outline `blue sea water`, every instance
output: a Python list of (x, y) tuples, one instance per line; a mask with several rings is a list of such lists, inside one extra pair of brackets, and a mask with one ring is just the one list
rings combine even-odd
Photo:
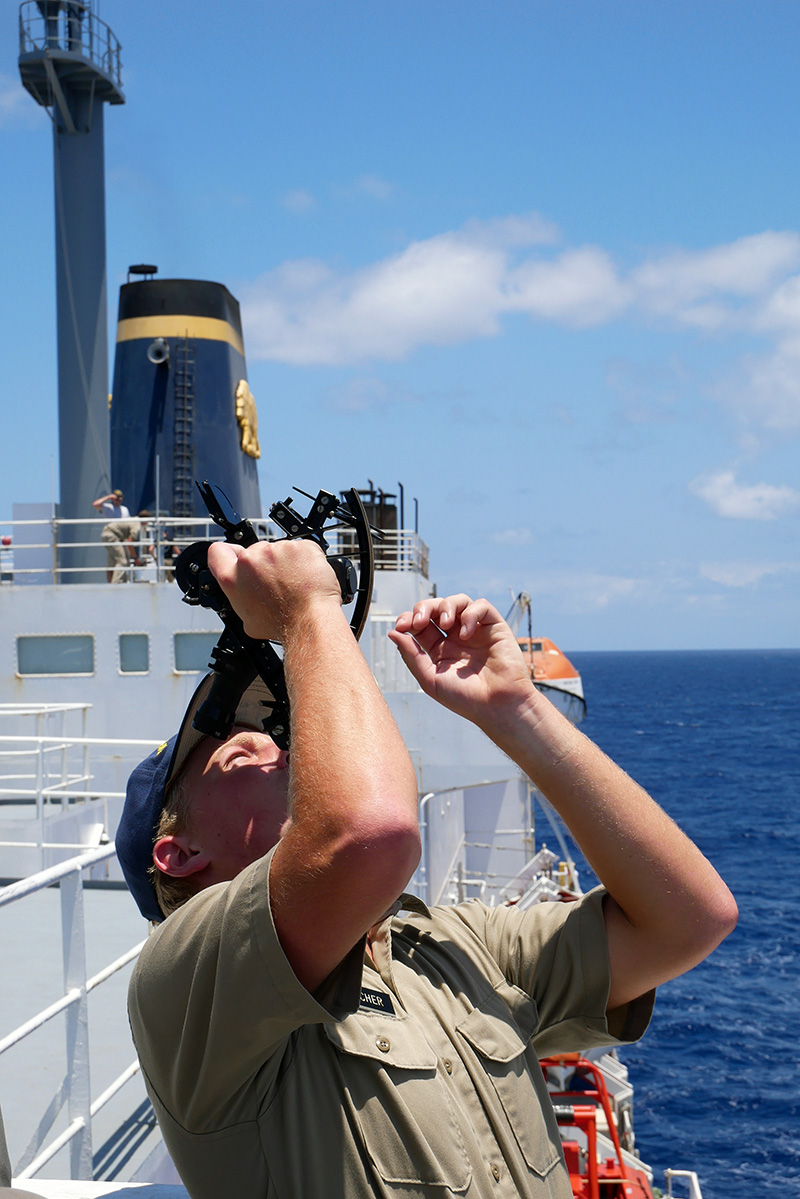
[[(745, 1199), (800, 1196), (800, 1079), (797, 1030), (800, 1001), (800, 650), (787, 651), (578, 653), (569, 655), (582, 674), (589, 707), (583, 730), (652, 794), (707, 855), (733, 891), (740, 909), (739, 926), (705, 963), (660, 989), (653, 1022), (643, 1042), (621, 1051), (634, 1083), (637, 1147), (656, 1172), (656, 1183), (666, 1166), (696, 1170), (706, 1199)], [(587, 867), (582, 877), (584, 886), (593, 881)]]

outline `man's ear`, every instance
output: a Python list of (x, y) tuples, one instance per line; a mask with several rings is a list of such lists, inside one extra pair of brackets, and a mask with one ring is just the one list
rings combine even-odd
[(210, 863), (210, 856), (204, 850), (192, 848), (188, 836), (179, 834), (165, 836), (156, 841), (153, 851), (154, 863), (159, 870), (172, 877), (184, 878), (204, 870)]

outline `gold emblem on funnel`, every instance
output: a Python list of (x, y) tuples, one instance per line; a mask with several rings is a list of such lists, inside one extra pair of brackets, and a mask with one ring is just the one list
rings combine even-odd
[(241, 450), (254, 459), (260, 458), (260, 448), (258, 440), (258, 421), (255, 401), (246, 380), (240, 380), (236, 390), (236, 414), (241, 433)]

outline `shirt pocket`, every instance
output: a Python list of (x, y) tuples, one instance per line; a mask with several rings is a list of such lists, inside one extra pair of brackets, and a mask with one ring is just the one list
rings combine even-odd
[(391, 1017), (370, 1013), (357, 1013), (338, 1023), (324, 1025), (325, 1033), (338, 1052), (348, 1116), (378, 1172), (387, 1183), (465, 1191), (471, 1180), (471, 1168), (447, 1090), (440, 1076), (440, 1063), (419, 1026), (410, 1017)]
[[(537, 1025), (537, 1010), (534, 1001), (523, 995), (517, 988), (502, 983), (456, 1027), (478, 1056), (483, 1071), (490, 1081), (526, 1163), (535, 1174), (544, 1178), (562, 1159), (561, 1139), (544, 1078), (530, 1042)], [(502, 993), (508, 991), (505, 1000)]]

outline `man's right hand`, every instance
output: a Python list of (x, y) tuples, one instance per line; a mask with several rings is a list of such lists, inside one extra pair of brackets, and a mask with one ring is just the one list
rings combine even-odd
[(212, 542), (208, 551), (209, 567), (244, 624), (245, 631), (250, 637), (284, 643), (287, 634), (304, 613), (320, 605), (341, 610), (341, 593), (335, 574), (320, 547), (313, 540), (287, 540), (274, 542), (260, 541), (246, 548), (223, 542)]

